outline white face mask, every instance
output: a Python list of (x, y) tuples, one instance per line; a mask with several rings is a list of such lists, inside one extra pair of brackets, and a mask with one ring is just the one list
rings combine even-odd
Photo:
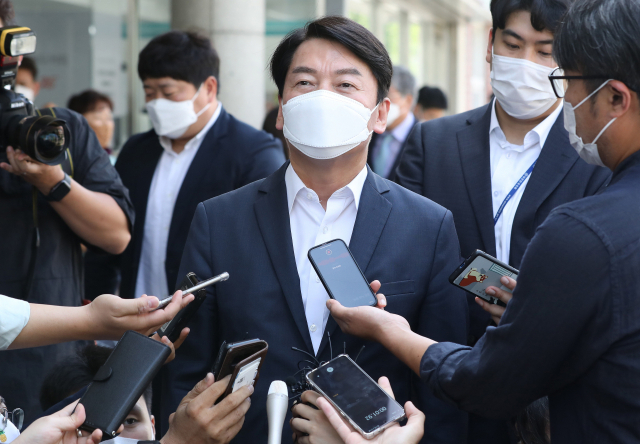
[(569, 134), (569, 139), (572, 146), (583, 160), (589, 164), (605, 167), (602, 161), (598, 151), (596, 142), (608, 128), (617, 118), (612, 119), (600, 132), (592, 142), (585, 144), (577, 134), (576, 129), (575, 109), (579, 107), (606, 85), (610, 80), (608, 80), (599, 87), (578, 104), (574, 107), (569, 103), (565, 101), (564, 108), (564, 125)]
[(19, 94), (21, 94), (30, 101), (33, 102), (35, 98), (35, 94), (33, 89), (30, 88), (23, 85), (20, 85), (16, 84), (14, 88), (14, 91)]
[(155, 130), (158, 135), (165, 136), (171, 139), (175, 139), (181, 137), (193, 123), (197, 121), (198, 117), (210, 107), (210, 102), (201, 110), (196, 114), (194, 107), (194, 103), (202, 87), (202, 84), (192, 99), (181, 101), (174, 101), (162, 98), (152, 100), (145, 104), (150, 119)]
[(397, 120), (400, 115), (400, 108), (397, 104), (391, 103), (387, 118), (387, 126), (391, 125)]
[(331, 159), (339, 156), (354, 148), (367, 139), (372, 132), (368, 128), (368, 123), (371, 115), (378, 105), (370, 110), (357, 101), (326, 90), (318, 90), (292, 98), (282, 106), (284, 122), (283, 130), (285, 138), (306, 156), (316, 159)]
[(490, 76), (493, 92), (504, 111), (514, 118), (523, 120), (532, 119), (540, 116), (550, 109), (558, 100), (553, 90), (548, 77), (554, 69), (522, 59), (494, 55), (492, 49), (492, 68)]
[[(4, 443), (9, 443), (17, 439), (20, 434), (19, 430), (15, 426), (11, 421), (7, 420), (7, 424), (4, 429), (5, 430), (0, 431), (0, 441)], [(1, 438), (5, 438), (4, 442)], [(1, 435), (4, 434), (4, 436)]]

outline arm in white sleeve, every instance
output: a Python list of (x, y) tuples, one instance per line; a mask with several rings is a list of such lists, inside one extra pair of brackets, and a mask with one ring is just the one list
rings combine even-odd
[(29, 321), (30, 315), (30, 307), (28, 302), (0, 295), (0, 350), (6, 350), (22, 331)]

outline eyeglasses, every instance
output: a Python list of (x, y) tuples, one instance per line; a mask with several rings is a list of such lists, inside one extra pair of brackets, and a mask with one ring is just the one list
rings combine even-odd
[(599, 79), (609, 79), (613, 77), (607, 75), (575, 76), (568, 76), (564, 75), (564, 70), (557, 68), (548, 76), (550, 81), (554, 92), (556, 96), (560, 99), (564, 98), (565, 94), (568, 84), (567, 80), (576, 80)]
[(24, 418), (24, 414), (23, 410), (19, 408), (15, 409), (11, 412), (8, 411), (6, 407), (0, 407), (0, 431), (4, 431), (9, 421), (11, 421), (15, 427), (19, 430), (21, 430), (23, 424)]

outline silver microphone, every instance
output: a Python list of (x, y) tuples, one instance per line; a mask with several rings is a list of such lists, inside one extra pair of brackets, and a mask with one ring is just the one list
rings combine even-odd
[(288, 391), (286, 383), (282, 381), (273, 381), (269, 388), (267, 400), (267, 405), (268, 427), (269, 431), (268, 436), (268, 444), (281, 444), (282, 430), (288, 407)]

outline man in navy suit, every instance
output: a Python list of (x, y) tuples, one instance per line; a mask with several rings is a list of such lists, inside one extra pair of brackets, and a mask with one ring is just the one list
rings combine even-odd
[[(490, 3), (494, 26), (490, 32), (486, 58), (491, 65), (491, 83), (496, 98), (490, 104), (462, 114), (424, 123), (416, 127), (411, 136), (398, 169), (396, 181), (401, 185), (438, 203), (452, 211), (464, 258), (478, 248), (518, 269), (524, 253), (537, 228), (555, 207), (594, 194), (608, 182), (610, 173), (607, 169), (585, 163), (570, 145), (562, 113), (563, 103), (553, 92), (548, 76), (557, 65), (551, 53), (554, 33), (571, 0), (526, 0), (518, 1), (494, 0)], [(469, 443), (509, 443), (505, 423), (491, 423), (470, 414)], [(481, 307), (482, 301), (469, 295), (470, 332), (468, 342), (471, 346), (483, 335), (492, 318)]]
[(131, 242), (125, 252), (117, 257), (88, 254), (85, 260), (87, 297), (92, 299), (100, 294), (116, 292), (119, 271), (121, 275), (120, 295), (125, 298), (140, 297), (144, 292), (161, 298), (173, 293), (178, 276), (178, 270), (188, 231), (197, 204), (212, 197), (228, 192), (269, 175), (282, 165), (285, 160), (280, 142), (267, 134), (239, 121), (225, 111), (217, 99), (219, 66), (219, 59), (208, 38), (192, 33), (173, 31), (154, 38), (140, 53), (138, 69), (145, 92), (146, 106), (154, 128), (147, 132), (135, 135), (128, 140), (119, 155), (116, 167), (130, 193), (136, 213), (136, 221)]
[[(466, 415), (429, 395), (407, 367), (378, 345), (341, 333), (325, 308), (328, 295), (307, 259), (308, 248), (339, 237), (347, 243), (367, 279), (387, 294), (388, 310), (406, 317), (415, 331), (456, 342), (466, 341), (467, 305), (462, 293), (448, 283), (448, 276), (459, 263), (459, 246), (450, 211), (375, 174), (365, 165), (371, 132), (383, 133), (389, 108), (387, 95), (393, 68), (385, 48), (367, 29), (344, 17), (324, 17), (285, 37), (271, 59), (271, 73), (279, 90), (280, 104), (277, 127), (282, 128), (289, 144), (291, 161), (267, 178), (198, 205), (182, 259), (179, 276), (193, 270), (201, 279), (226, 271), (231, 279), (208, 289), (208, 295), (191, 325), (191, 332), (175, 361), (167, 366), (163, 411), (163, 421), (189, 389), (209, 371), (222, 341), (232, 342), (256, 337), (268, 341), (269, 347), (243, 428), (235, 440), (241, 443), (265, 443), (267, 439), (266, 400), (269, 383), (299, 373), (298, 363), (311, 358), (290, 349), (296, 346), (323, 362), (344, 351), (354, 357), (366, 345), (357, 362), (375, 379), (387, 375), (401, 404), (411, 398), (427, 417), (425, 442), (463, 443), (466, 429)], [(293, 425), (299, 443), (314, 442), (316, 438), (302, 435), (331, 429), (325, 418), (297, 408)], [(291, 431), (286, 425), (282, 434), (288, 442)], [(314, 427), (314, 420), (327, 425)]]

